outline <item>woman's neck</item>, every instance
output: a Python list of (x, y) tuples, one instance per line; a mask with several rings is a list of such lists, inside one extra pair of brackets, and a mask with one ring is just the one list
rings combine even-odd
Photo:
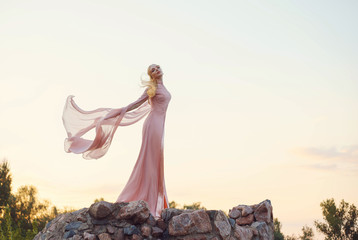
[(160, 79), (156, 79), (156, 83), (159, 84), (163, 84), (163, 79), (161, 77)]

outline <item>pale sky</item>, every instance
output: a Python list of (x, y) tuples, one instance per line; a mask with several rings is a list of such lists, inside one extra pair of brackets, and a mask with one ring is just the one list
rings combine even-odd
[(96, 198), (103, 197), (108, 201), (115, 201), (129, 177), (139, 152), (143, 119), (134, 125), (118, 129), (108, 153), (102, 159), (89, 161), (78, 155), (65, 153), (63, 144), (66, 134), (61, 118), (66, 97), (72, 94), (80, 107), (88, 111), (100, 107), (124, 107), (141, 96), (140, 79), (152, 62), (161, 65), (164, 72), (164, 83), (172, 96), (167, 112), (165, 131), (165, 175), (168, 197), (182, 205), (200, 201), (206, 208), (227, 210), (239, 204), (255, 204), (269, 198), (272, 202), (275, 216), (281, 221), (284, 234), (299, 234), (303, 225), (313, 226), (313, 221), (322, 218), (319, 203), (328, 198), (343, 199), (358, 206), (358, 30), (358, 1), (277, 1), (98, 1), (10, 1), (0, 0), (0, 160), (7, 158), (12, 170), (14, 193), (19, 186), (33, 184), (39, 191), (40, 198), (49, 200), (58, 207), (69, 206), (76, 208), (88, 207)]

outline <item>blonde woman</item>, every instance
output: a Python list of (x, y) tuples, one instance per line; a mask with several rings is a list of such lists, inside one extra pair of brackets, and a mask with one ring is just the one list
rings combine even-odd
[[(116, 202), (126, 202), (138, 200), (143, 200), (148, 203), (151, 213), (156, 218), (160, 218), (162, 209), (170, 207), (166, 191), (164, 176), (164, 157), (163, 153), (164, 127), (167, 108), (171, 98), (170, 94), (163, 83), (163, 73), (159, 65), (153, 64), (148, 67), (148, 73), (150, 80), (143, 83), (147, 86), (141, 97), (134, 102), (125, 107), (116, 109), (106, 108), (101, 108), (91, 111), (85, 111), (78, 107), (74, 101), (72, 95), (67, 98), (63, 114), (63, 122), (68, 136), (65, 140), (65, 152), (81, 153), (85, 159), (97, 159), (103, 156), (107, 152), (112, 140), (114, 134), (118, 126), (127, 126), (135, 123), (147, 115), (147, 117), (143, 125), (142, 138), (142, 145), (136, 163), (129, 179), (126, 185), (120, 194)], [(94, 140), (83, 139), (83, 135), (92, 129), (95, 129), (96, 132)]]

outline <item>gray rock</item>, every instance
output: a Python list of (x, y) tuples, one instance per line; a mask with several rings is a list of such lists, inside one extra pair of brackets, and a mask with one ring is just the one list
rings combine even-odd
[(140, 232), (138, 228), (136, 226), (132, 225), (129, 227), (125, 227), (123, 230), (125, 235), (127, 235), (140, 234)]
[(82, 222), (78, 221), (74, 222), (71, 222), (66, 225), (65, 230), (65, 231), (76, 230), (82, 225)]
[(72, 230), (65, 232), (65, 234), (63, 236), (64, 239), (66, 239), (70, 238), (76, 234), (73, 230)]
[(114, 209), (114, 208), (113, 204), (105, 201), (102, 201), (92, 204), (89, 210), (90, 215), (95, 219), (102, 219), (106, 217), (112, 213)]

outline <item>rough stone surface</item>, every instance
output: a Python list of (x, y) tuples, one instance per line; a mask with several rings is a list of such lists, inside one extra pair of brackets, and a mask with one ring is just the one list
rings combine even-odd
[(252, 239), (254, 235), (254, 231), (252, 227), (246, 226), (240, 226), (236, 225), (234, 230), (234, 234), (237, 239), (242, 240), (250, 240)]
[(106, 233), (101, 233), (103, 234), (98, 235), (99, 240), (111, 240), (111, 239), (110, 235)]
[(256, 229), (258, 233), (259, 237), (260, 240), (273, 239), (274, 239), (273, 228), (272, 229), (265, 223), (267, 222), (255, 222), (250, 226)]
[(143, 223), (149, 218), (150, 212), (147, 202), (146, 202), (142, 200), (138, 200), (140, 201), (135, 201), (131, 202), (127, 205), (121, 208), (118, 214), (118, 218), (121, 219), (131, 220), (135, 223)]
[(175, 216), (170, 220), (169, 225), (169, 234), (175, 236), (180, 236), (189, 234), (194, 233), (205, 233), (209, 232), (213, 229), (212, 228), (209, 217), (206, 213), (205, 210), (196, 210), (196, 211), (185, 213), (185, 212), (177, 216)]
[(273, 221), (272, 208), (270, 200), (264, 200), (266, 201), (261, 202), (255, 211), (254, 214), (256, 221), (265, 221), (263, 222), (269, 223)]
[(95, 219), (102, 219), (106, 217), (110, 214), (111, 214), (114, 209), (114, 208), (113, 204), (105, 201), (101, 201), (91, 205), (89, 211), (90, 215)]
[(222, 239), (227, 240), (229, 239), (231, 231), (231, 226), (228, 220), (228, 219), (222, 211), (218, 211), (214, 219), (214, 225), (222, 238)]
[(229, 217), (233, 219), (235, 219), (241, 217), (241, 211), (236, 208), (231, 209), (233, 210), (229, 210)]
[(145, 237), (149, 237), (151, 233), (151, 227), (147, 225), (142, 225), (141, 230), (142, 235)]
[(93, 234), (86, 232), (84, 232), (83, 236), (84, 234), (84, 240), (96, 240), (96, 236)]
[(241, 217), (237, 219), (236, 218), (236, 223), (239, 225), (251, 225), (254, 221), (254, 215), (252, 214), (250, 214), (244, 217)]
[(147, 203), (143, 201), (136, 201), (128, 203), (123, 202), (114, 204), (102, 201), (98, 203), (92, 204), (90, 208), (84, 208), (74, 212), (59, 215), (54, 219), (47, 223), (44, 229), (35, 236), (34, 240), (53, 240), (57, 239), (80, 240), (143, 240), (147, 239), (155, 240), (159, 239), (184, 240), (274, 240), (274, 231), (272, 209), (271, 203), (268, 199), (258, 204), (252, 205), (238, 205), (232, 208), (229, 212), (229, 218), (223, 211), (217, 210), (196, 210), (166, 209), (162, 211), (162, 218), (156, 219), (151, 215)]

